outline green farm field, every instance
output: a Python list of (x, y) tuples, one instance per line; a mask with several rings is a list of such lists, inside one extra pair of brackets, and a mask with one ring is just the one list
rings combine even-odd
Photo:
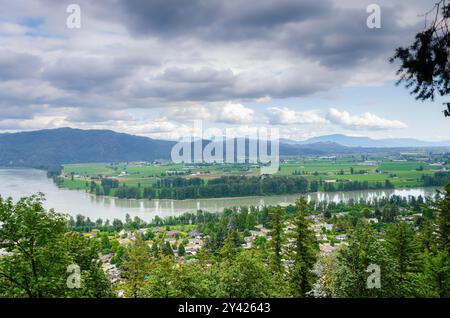
[[(153, 185), (159, 179), (178, 175), (185, 178), (199, 177), (207, 180), (218, 177), (234, 175), (255, 176), (259, 175), (259, 167), (247, 164), (229, 164), (199, 165), (134, 163), (121, 163), (117, 164), (105, 163), (91, 163), (89, 164), (71, 164), (65, 165), (62, 173), (63, 181), (60, 185), (71, 189), (88, 189), (92, 181), (99, 182), (100, 178), (113, 178), (118, 180), (120, 185), (124, 185), (132, 187), (144, 187)], [(450, 169), (450, 165), (437, 166), (418, 161), (397, 161), (382, 159), (365, 162), (351, 157), (344, 157), (337, 159), (301, 159), (284, 161), (280, 166), (277, 176), (302, 176), (310, 181), (329, 180), (366, 181), (370, 184), (387, 180), (391, 181), (396, 187), (407, 187), (420, 186), (421, 175), (432, 175), (439, 169)]]

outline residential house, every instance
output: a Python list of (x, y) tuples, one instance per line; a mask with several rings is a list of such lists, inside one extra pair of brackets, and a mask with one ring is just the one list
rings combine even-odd
[(169, 238), (174, 238), (176, 239), (180, 237), (181, 236), (181, 232), (179, 231), (173, 230), (166, 232), (166, 237)]
[(347, 239), (347, 235), (345, 234), (339, 234), (338, 236), (337, 234), (335, 238), (340, 241), (345, 241)]
[(156, 228), (152, 230), (152, 233), (156, 235), (160, 233), (162, 233), (166, 231), (162, 228)]
[(201, 233), (196, 230), (193, 230), (189, 232), (188, 235), (191, 238), (201, 238)]

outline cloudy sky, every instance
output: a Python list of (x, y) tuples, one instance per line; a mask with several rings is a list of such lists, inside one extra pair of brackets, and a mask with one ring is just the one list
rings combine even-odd
[[(190, 132), (193, 120), (203, 120), (205, 126), (221, 129), (228, 127), (279, 127), (283, 137), (299, 140), (314, 136), (335, 133), (375, 137), (412, 137), (431, 140), (450, 139), (450, 121), (442, 116), (442, 99), (427, 103), (415, 101), (405, 88), (396, 86), (395, 66), (387, 62), (396, 47), (409, 44), (417, 31), (423, 29), (425, 21), (420, 15), (433, 7), (434, 0), (403, 1), (399, 0), (264, 0), (252, 1), (230, 0), (104, 0), (92, 1), (70, 0), (0, 0), (0, 132), (65, 127), (109, 129), (157, 138), (177, 138)], [(373, 2), (381, 7), (381, 29), (369, 29), (366, 24), (367, 16), (366, 8)], [(67, 5), (77, 3), (81, 9), (81, 28), (67, 28)]]

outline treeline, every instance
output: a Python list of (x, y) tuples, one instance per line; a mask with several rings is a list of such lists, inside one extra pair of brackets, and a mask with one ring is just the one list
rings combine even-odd
[(63, 169), (63, 166), (59, 165), (52, 165), (45, 167), (41, 167), (44, 168), (46, 170), (47, 174), (47, 178), (54, 178), (60, 175)]
[(357, 190), (378, 189), (391, 189), (395, 186), (388, 180), (382, 182), (370, 183), (366, 181), (350, 181), (338, 180), (333, 183), (320, 180), (309, 181), (303, 177), (280, 176), (247, 177), (245, 176), (222, 176), (222, 177), (209, 180), (205, 180), (200, 178), (185, 178), (177, 177), (158, 180), (154, 186), (148, 187), (119, 185), (117, 181), (113, 183), (112, 179), (103, 179), (100, 184), (93, 181), (91, 183), (90, 192), (103, 195), (113, 195), (119, 198), (140, 199), (144, 198), (151, 199), (175, 199), (179, 200), (186, 199), (230, 197), (249, 196), (261, 196), (291, 194), (301, 194), (309, 192), (316, 192), (322, 190), (327, 192)]
[[(83, 233), (92, 231), (94, 229), (108, 233), (116, 233), (125, 230), (133, 231), (141, 228), (182, 225), (197, 225), (199, 230), (204, 230), (204, 228), (216, 223), (236, 226), (239, 230), (249, 229), (256, 224), (262, 224), (266, 226), (270, 226), (268, 221), (269, 215), (269, 210), (276, 208), (272, 206), (257, 207), (255, 206), (244, 206), (228, 208), (221, 212), (211, 212), (199, 210), (195, 212), (187, 212), (177, 216), (168, 216), (163, 218), (157, 215), (148, 223), (137, 216), (133, 217), (126, 213), (125, 220), (116, 219), (110, 220), (108, 219), (104, 220), (100, 218), (96, 220), (92, 220), (88, 217), (82, 215), (78, 215), (74, 217), (69, 217), (69, 227), (74, 231)], [(382, 220), (391, 219), (391, 215), (398, 216), (400, 213), (400, 209), (413, 212), (421, 212), (426, 216), (430, 217), (433, 213), (433, 209), (429, 208), (432, 204), (439, 197), (437, 193), (435, 198), (418, 196), (403, 197), (398, 195), (394, 195), (387, 197), (375, 197), (371, 199), (366, 199), (362, 198), (358, 200), (351, 198), (347, 201), (322, 201), (310, 200), (309, 205), (311, 213), (319, 214), (323, 213), (327, 218), (331, 218), (334, 214), (342, 212), (349, 212), (358, 217), (374, 217)], [(295, 213), (295, 205), (290, 205), (284, 208), (286, 215), (291, 215)]]
[(450, 172), (437, 172), (433, 174), (435, 175), (422, 175), (421, 179), (422, 181), (423, 186), (443, 186), (447, 184), (450, 180)]

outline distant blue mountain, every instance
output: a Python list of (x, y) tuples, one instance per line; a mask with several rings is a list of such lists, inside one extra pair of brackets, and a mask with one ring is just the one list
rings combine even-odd
[(450, 147), (450, 140), (437, 142), (431, 141), (426, 141), (410, 138), (396, 138), (378, 139), (374, 139), (367, 137), (357, 137), (340, 134), (333, 134), (331, 135), (327, 135), (311, 138), (304, 141), (299, 141), (285, 140), (282, 142), (293, 144), (308, 144), (326, 142), (336, 143), (348, 147), (361, 147), (394, 148), (406, 147), (410, 148), (423, 147)]
[(172, 141), (158, 140), (116, 132), (108, 130), (86, 130), (67, 128), (54, 129), (25, 132), (0, 134), (0, 166), (32, 166), (36, 167), (54, 164), (95, 162), (102, 162), (151, 161), (157, 159), (169, 159), (172, 146), (176, 143)]
[[(106, 130), (86, 130), (66, 128), (0, 134), (0, 166), (23, 166), (42, 167), (54, 164), (101, 162), (149, 161), (159, 159), (170, 159), (170, 153), (175, 141), (159, 140)], [(377, 140), (365, 137), (353, 137), (342, 135), (331, 135), (312, 138), (304, 141), (280, 140), (280, 156), (329, 155), (359, 153), (364, 152), (395, 151), (412, 148), (450, 146), (450, 142), (430, 142), (411, 139), (389, 139)], [(204, 144), (209, 143), (205, 139)]]

